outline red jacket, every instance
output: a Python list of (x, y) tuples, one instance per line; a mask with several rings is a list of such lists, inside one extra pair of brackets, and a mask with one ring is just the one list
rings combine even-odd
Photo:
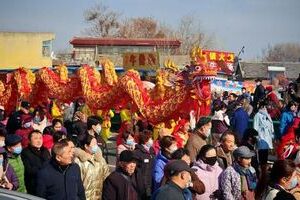
[[(299, 144), (297, 144), (295, 138), (295, 129), (298, 128), (298, 127), (300, 123), (300, 118), (295, 118), (293, 123), (292, 126), (289, 127), (286, 133), (281, 139), (280, 143), (277, 149), (278, 158), (281, 159), (285, 159), (291, 154), (293, 154), (297, 152), (297, 147), (298, 149)], [(286, 152), (288, 151), (286, 150), (288, 146), (294, 146), (292, 147), (290, 152)]]

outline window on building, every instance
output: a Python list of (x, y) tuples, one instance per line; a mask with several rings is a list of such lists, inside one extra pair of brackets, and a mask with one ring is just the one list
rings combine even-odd
[(48, 41), (43, 41), (42, 46), (42, 56), (45, 57), (50, 57), (52, 49), (52, 40), (46, 40)]
[(273, 81), (274, 78), (278, 78), (277, 79), (281, 77), (285, 77), (285, 71), (286, 71), (285, 67), (279, 66), (268, 66), (268, 72), (270, 80)]

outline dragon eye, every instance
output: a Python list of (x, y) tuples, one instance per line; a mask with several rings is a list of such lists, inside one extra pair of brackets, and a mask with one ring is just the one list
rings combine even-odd
[(201, 67), (200, 66), (196, 66), (195, 69), (196, 71), (200, 71), (201, 69)]

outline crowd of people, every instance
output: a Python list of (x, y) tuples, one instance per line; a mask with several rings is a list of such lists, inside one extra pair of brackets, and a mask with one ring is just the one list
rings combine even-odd
[[(223, 200), (256, 199), (268, 200), (275, 199), (300, 199), (300, 103), (296, 85), (300, 85), (300, 78), (289, 91), (289, 101), (280, 100), (270, 88), (265, 88), (258, 78), (253, 98), (244, 87), (239, 95), (225, 92), (220, 95), (215, 95), (212, 104), (212, 117), (202, 117), (196, 121), (191, 111), (189, 119), (171, 120), (169, 124), (152, 125), (136, 113), (131, 113), (129, 109), (120, 110), (121, 126), (116, 141), (116, 157), (115, 170), (111, 172), (107, 162), (104, 158), (103, 150), (110, 135), (109, 131), (110, 125), (109, 118), (113, 113), (102, 115), (98, 112), (94, 116), (82, 98), (73, 103), (57, 105), (55, 100), (32, 108), (29, 102), (22, 101), (16, 111), (7, 116), (4, 107), (0, 106), (0, 187), (53, 200), (89, 199), (120, 200), (142, 200), (146, 199), (169, 200), (195, 200), (219, 199)], [(280, 120), (278, 131), (273, 125), (278, 116)]]

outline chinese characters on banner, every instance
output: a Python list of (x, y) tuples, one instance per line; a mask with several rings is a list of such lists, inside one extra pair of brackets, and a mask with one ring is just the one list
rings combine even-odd
[[(224, 73), (228, 75), (230, 75), (233, 73), (234, 69), (233, 65), (234, 61), (234, 53), (229, 52), (225, 52), (206, 50), (202, 50), (202, 55), (205, 56), (206, 60), (210, 65), (212, 67), (216, 67), (220, 68), (219, 72)], [(218, 63), (222, 63), (220, 62), (224, 62), (224, 64), (218, 66)]]
[(224, 80), (219, 79), (215, 79), (211, 82), (211, 86), (212, 92), (215, 92), (219, 93), (224, 91), (228, 91), (230, 93), (232, 92), (238, 94), (238, 95), (242, 93), (241, 92), (242, 87), (245, 87), (250, 93), (254, 93), (255, 88), (256, 86), (254, 82), (252, 81), (246, 81), (242, 82), (238, 81)]
[(157, 53), (124, 53), (123, 56), (123, 65), (124, 69), (158, 69), (159, 67), (159, 57)]
[(243, 82), (227, 80), (224, 80), (216, 79), (211, 82), (211, 88), (213, 92), (217, 92), (219, 93), (225, 91), (234, 92), (232, 93), (240, 94), (241, 90), (244, 85), (243, 86)]

